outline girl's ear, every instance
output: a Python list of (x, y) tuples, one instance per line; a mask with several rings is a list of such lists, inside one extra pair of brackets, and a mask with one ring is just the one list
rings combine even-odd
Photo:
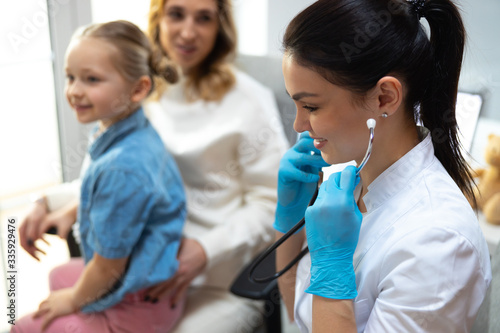
[(149, 94), (152, 86), (152, 82), (150, 77), (145, 75), (143, 75), (135, 84), (132, 89), (131, 96), (131, 102), (138, 103), (145, 99)]
[(376, 87), (376, 105), (378, 116), (380, 116), (385, 113), (389, 116), (393, 114), (397, 111), (401, 104), (403, 100), (403, 91), (401, 83), (397, 78), (390, 76), (385, 76), (378, 81)]

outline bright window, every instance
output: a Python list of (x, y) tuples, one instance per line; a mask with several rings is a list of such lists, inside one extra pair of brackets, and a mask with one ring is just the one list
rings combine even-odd
[(7, 28), (0, 39), (0, 78), (0, 91), (2, 91), (2, 105), (0, 116), (0, 210), (10, 203), (13, 197), (50, 185), (61, 182), (59, 140), (55, 99), (52, 55), (51, 51), (47, 9), (45, 1), (25, 0), (5, 3), (0, 11), (0, 23)]
[(137, 25), (143, 30), (147, 30), (147, 23), (150, 1), (124, 0), (109, 0), (105, 1), (99, 0), (91, 0), (92, 20), (94, 22), (104, 22), (121, 19), (130, 21)]

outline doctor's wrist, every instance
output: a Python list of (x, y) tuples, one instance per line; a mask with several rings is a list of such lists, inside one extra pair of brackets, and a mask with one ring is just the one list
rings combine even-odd
[(349, 265), (311, 266), (311, 273), (310, 286), (304, 291), (307, 293), (327, 298), (336, 299), (354, 299), (357, 295), (356, 279), (354, 270), (352, 264)]

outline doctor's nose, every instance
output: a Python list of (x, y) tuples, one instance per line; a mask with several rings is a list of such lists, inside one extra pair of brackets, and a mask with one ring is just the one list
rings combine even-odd
[(309, 120), (309, 116), (307, 112), (297, 109), (295, 120), (293, 126), (294, 130), (299, 133), (312, 130), (311, 129), (311, 128)]

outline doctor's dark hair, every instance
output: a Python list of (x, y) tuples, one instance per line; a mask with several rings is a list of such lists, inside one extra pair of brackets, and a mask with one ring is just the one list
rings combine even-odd
[[(331, 83), (348, 89), (362, 98), (383, 76), (390, 75), (399, 78), (406, 89), (404, 103), (409, 119), (420, 120), (430, 130), (435, 154), (465, 195), (473, 198), (473, 179), (470, 168), (461, 153), (455, 111), (458, 86), (465, 41), (465, 30), (457, 7), (450, 0), (319, 0), (297, 15), (288, 26), (283, 39), (284, 51), (299, 64), (317, 72)], [(419, 21), (423, 16), (430, 26), (430, 39)]]
[(117, 52), (113, 55), (113, 63), (118, 72), (129, 82), (134, 82), (145, 75), (150, 77), (153, 85), (150, 91), (153, 91), (155, 84), (159, 84), (164, 80), (170, 83), (175, 83), (178, 79), (178, 74), (176, 68), (166, 59), (161, 54), (154, 50), (148, 38), (142, 30), (132, 23), (124, 20), (120, 20), (103, 23), (98, 23), (83, 27), (76, 31), (71, 39), (96, 38), (104, 40), (115, 48)]

